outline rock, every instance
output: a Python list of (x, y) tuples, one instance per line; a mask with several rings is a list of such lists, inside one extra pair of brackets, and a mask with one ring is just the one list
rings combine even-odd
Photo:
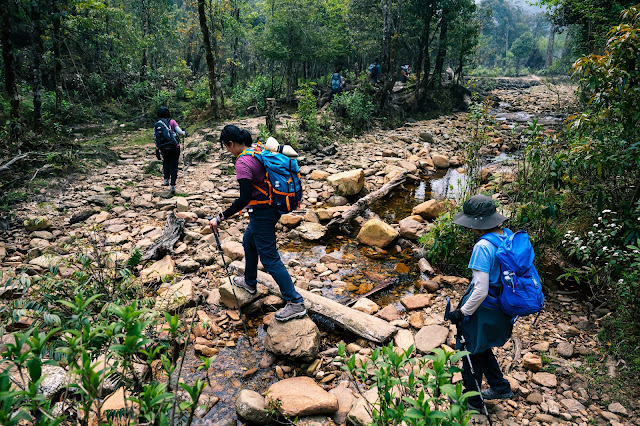
[(232, 260), (242, 260), (244, 257), (244, 248), (242, 244), (238, 242), (234, 241), (228, 241), (222, 244), (222, 248), (225, 255)]
[(266, 401), (267, 407), (271, 401), (279, 401), (280, 405), (279, 410), (283, 415), (290, 417), (296, 417), (325, 413), (333, 413), (337, 411), (339, 407), (337, 397), (328, 393), (323, 389), (310, 377), (294, 377), (288, 379), (282, 380), (270, 386), (267, 393)]
[(380, 310), (380, 306), (366, 297), (364, 297), (357, 300), (356, 303), (351, 308), (371, 315)]
[(450, 328), (438, 325), (429, 325), (420, 329), (415, 336), (415, 341), (416, 349), (422, 353), (428, 353), (433, 349), (438, 347), (445, 343), (449, 333), (449, 329)]
[(445, 210), (444, 205), (442, 202), (432, 199), (431, 199), (413, 208), (412, 214), (418, 214), (424, 218), (428, 220), (434, 220)]
[(401, 236), (410, 240), (414, 241), (418, 240), (418, 239), (423, 232), (424, 226), (423, 224), (412, 219), (407, 218), (399, 222), (399, 232)]
[(59, 266), (63, 264), (64, 260), (62, 257), (49, 254), (46, 254), (30, 260), (29, 265), (39, 266), (44, 269), (47, 269), (52, 266)]
[(570, 343), (566, 342), (563, 342), (559, 343), (556, 349), (558, 354), (563, 357), (565, 358), (569, 358), (573, 356), (574, 350), (574, 345)]
[(419, 262), (418, 263), (418, 267), (421, 273), (425, 273), (434, 274), (435, 272), (433, 268), (430, 264), (426, 258), (420, 258)]
[(533, 351), (542, 352), (548, 352), (549, 350), (549, 346), (550, 346), (549, 342), (541, 342), (531, 347), (532, 352)]
[(436, 292), (439, 288), (439, 284), (435, 281), (431, 280), (417, 280), (416, 285), (420, 288), (425, 288), (428, 292), (432, 293)]
[(534, 416), (532, 420), (535, 422), (548, 423), (553, 423), (557, 424), (558, 423), (558, 419), (551, 415), (539, 413)]
[(430, 144), (434, 144), (435, 141), (433, 136), (431, 133), (427, 132), (421, 132), (419, 135), (420, 139), (421, 139), (425, 142), (429, 143)]
[[(129, 423), (123, 420), (135, 417), (139, 410), (139, 406), (137, 403), (130, 401), (125, 401), (125, 397), (124, 388), (121, 387), (113, 393), (104, 399), (101, 409), (101, 415), (100, 424), (107, 423), (110, 416), (108, 412), (119, 412), (127, 407), (134, 412), (128, 416), (124, 416), (120, 421), (117, 415), (111, 424), (116, 425), (124, 425)], [(95, 415), (89, 422), (90, 426), (99, 425)], [(98, 412), (96, 408), (94, 412)]]
[(285, 214), (281, 216), (279, 222), (284, 225), (290, 228), (294, 228), (299, 225), (302, 221), (303, 217), (299, 215), (288, 213), (290, 214)]
[(206, 345), (200, 344), (194, 344), (194, 350), (196, 354), (198, 354), (202, 355), (206, 357), (210, 357), (214, 356), (220, 352), (217, 348), (213, 348)]
[(327, 231), (326, 227), (318, 223), (304, 222), (294, 229), (299, 233), (301, 238), (307, 241), (317, 241), (323, 238)]
[(375, 316), (379, 317), (385, 320), (390, 322), (391, 321), (397, 320), (401, 318), (400, 312), (392, 305), (388, 305), (382, 309), (375, 314)]
[(271, 422), (271, 419), (265, 402), (265, 398), (257, 392), (243, 388), (236, 397), (235, 404), (236, 412), (240, 417), (253, 423), (262, 424), (267, 424)]
[(571, 413), (576, 414), (582, 410), (585, 410), (586, 407), (579, 402), (573, 399), (562, 399), (561, 401), (560, 399), (560, 404), (564, 406), (570, 414)]
[(327, 199), (327, 204), (334, 207), (345, 206), (348, 202), (348, 201), (345, 197), (337, 195), (333, 195)]
[(206, 192), (214, 192), (216, 189), (216, 184), (210, 181), (202, 181), (199, 187), (201, 191)]
[(431, 302), (431, 296), (427, 294), (419, 294), (417, 295), (404, 297), (400, 301), (406, 309), (407, 311), (421, 309), (425, 307), (430, 306)]
[(89, 197), (85, 200), (89, 203), (104, 207), (112, 205), (114, 202), (114, 198), (112, 195), (108, 194), (104, 193), (106, 194), (96, 194)]
[(46, 365), (42, 367), (42, 375), (44, 378), (40, 386), (39, 391), (44, 397), (46, 399), (52, 399), (61, 389), (66, 383), (68, 381), (67, 372), (64, 368), (58, 366)]
[(199, 270), (201, 266), (200, 263), (199, 263), (192, 259), (187, 259), (183, 261), (176, 264), (177, 268), (181, 271), (185, 273), (190, 273), (195, 272)]
[(86, 209), (82, 211), (71, 216), (69, 220), (69, 224), (73, 224), (85, 221), (87, 219), (92, 216), (96, 213), (96, 210), (92, 209)]
[(394, 228), (379, 219), (371, 219), (365, 223), (360, 230), (357, 236), (358, 241), (365, 244), (382, 248), (391, 243), (399, 234)]
[[(251, 303), (265, 293), (264, 287), (259, 285), (258, 286), (258, 291), (252, 295), (245, 290), (238, 287), (234, 287), (226, 280), (219, 288), (220, 296), (220, 302), (228, 308), (235, 309), (239, 307), (243, 307)], [(233, 294), (235, 289), (235, 295)], [(236, 296), (237, 298), (237, 304), (236, 301)]]
[(358, 194), (362, 189), (364, 185), (364, 173), (363, 168), (335, 174), (328, 177), (327, 181), (335, 190), (337, 195), (346, 196)]
[(286, 322), (272, 321), (267, 328), (264, 343), (266, 349), (275, 354), (295, 358), (299, 358), (307, 360), (314, 359), (318, 353), (320, 342), (320, 332), (316, 324), (308, 317), (302, 317), (304, 318), (291, 320)]
[(264, 369), (266, 369), (273, 365), (277, 360), (276, 355), (268, 351), (265, 351), (259, 363), (259, 368)]
[(411, 326), (416, 329), (421, 329), (425, 324), (425, 316), (424, 312), (420, 311), (418, 311), (411, 313), (411, 314), (408, 321)]
[(624, 416), (628, 416), (628, 412), (627, 409), (618, 402), (613, 402), (615, 403), (610, 403), (608, 406), (608, 410), (613, 413), (618, 414)]
[(309, 178), (313, 180), (324, 181), (331, 175), (327, 172), (322, 170), (315, 170), (310, 174)]
[(542, 370), (543, 366), (542, 360), (540, 356), (534, 354), (529, 352), (524, 355), (522, 359), (523, 367), (528, 370), (535, 372)]
[(177, 197), (176, 204), (176, 208), (178, 212), (187, 212), (189, 209), (189, 203), (187, 199), (183, 197)]
[(347, 420), (348, 424), (356, 426), (367, 426), (372, 424), (373, 420), (370, 414), (374, 405), (378, 400), (378, 392), (375, 387), (364, 392), (363, 397), (358, 397), (354, 403), (352, 408), (347, 415)]
[(154, 263), (150, 266), (142, 270), (140, 276), (144, 283), (149, 283), (161, 281), (167, 276), (172, 276), (175, 272), (175, 264), (170, 255), (166, 255), (164, 258)]
[(38, 217), (31, 217), (24, 221), (23, 225), (27, 231), (33, 231), (50, 229), (51, 225), (47, 217), (42, 216)]
[(532, 381), (538, 385), (550, 388), (555, 388), (557, 385), (557, 379), (555, 375), (550, 373), (542, 372), (536, 372), (532, 377)]
[(415, 342), (414, 337), (411, 331), (403, 329), (399, 329), (394, 338), (394, 346), (401, 349), (401, 350), (406, 351), (410, 348), (410, 346), (414, 345), (414, 351), (415, 349)]
[(195, 304), (197, 298), (195, 296), (193, 291), (194, 289), (193, 282), (188, 278), (166, 288), (158, 290), (159, 295), (156, 299), (156, 301), (154, 309), (160, 312), (168, 312), (171, 314), (178, 312), (191, 305)]
[(352, 391), (348, 387), (350, 382), (346, 381), (342, 381), (338, 386), (330, 390), (329, 389), (329, 393), (337, 397), (339, 409), (333, 414), (333, 421), (338, 425), (345, 424), (347, 416), (353, 405), (356, 399)]
[(450, 162), (448, 157), (443, 155), (437, 154), (435, 154), (431, 156), (431, 157), (435, 167), (442, 169), (446, 169), (450, 167)]

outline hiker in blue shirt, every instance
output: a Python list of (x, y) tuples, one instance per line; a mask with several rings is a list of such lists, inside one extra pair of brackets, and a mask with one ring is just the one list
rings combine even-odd
[(369, 65), (368, 69), (371, 84), (374, 85), (378, 82), (379, 77), (381, 73), (381, 67), (379, 63), (379, 59), (377, 58), (376, 58), (373, 63)]
[(340, 73), (342, 68), (337, 67), (331, 77), (330, 82), (330, 86), (331, 90), (329, 98), (330, 103), (335, 95), (341, 93), (343, 89), (344, 83), (344, 77)]
[[(513, 395), (509, 382), (504, 377), (491, 348), (503, 346), (510, 337), (512, 330), (511, 318), (500, 309), (497, 297), (502, 289), (500, 264), (496, 256), (497, 248), (486, 239), (480, 238), (474, 246), (468, 267), (472, 270), (473, 278), (456, 310), (451, 312), (449, 318), (453, 324), (457, 324), (458, 332), (456, 348), (469, 350), (473, 373), (467, 357), (463, 357), (463, 370), (462, 374), (465, 391), (476, 391), (476, 380), (479, 387), (484, 375), (490, 387), (482, 391), (483, 399), (506, 399)], [(483, 195), (476, 195), (465, 201), (462, 212), (455, 215), (453, 223), (470, 229), (479, 237), (492, 232), (502, 239), (508, 237), (501, 224), (508, 219), (496, 211), (496, 207), (492, 199)], [(479, 395), (468, 398), (468, 408), (482, 412), (483, 402)], [(461, 334), (464, 338), (464, 344), (460, 338)]]

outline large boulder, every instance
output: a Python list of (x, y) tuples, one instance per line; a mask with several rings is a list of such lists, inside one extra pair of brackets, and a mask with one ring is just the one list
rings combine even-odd
[(424, 218), (428, 220), (434, 220), (445, 210), (444, 205), (441, 201), (431, 199), (413, 208), (412, 214), (417, 214)]
[(446, 156), (438, 154), (435, 154), (431, 157), (434, 164), (436, 168), (444, 169), (449, 168), (450, 164), (449, 158)]
[(279, 411), (284, 415), (290, 417), (295, 417), (306, 416), (324, 413), (333, 413), (337, 411), (339, 407), (337, 397), (330, 394), (321, 387), (310, 377), (293, 377), (275, 383), (268, 388), (266, 400), (267, 406), (272, 402), (279, 401)]
[(429, 325), (420, 329), (415, 336), (415, 341), (416, 349), (422, 353), (430, 353), (431, 350), (440, 346), (445, 343), (449, 333), (449, 329), (446, 327), (438, 325)]
[(373, 218), (366, 222), (362, 227), (357, 236), (358, 241), (365, 244), (382, 248), (391, 243), (400, 234), (395, 229), (381, 220)]
[(262, 395), (257, 392), (243, 388), (238, 394), (235, 401), (236, 412), (240, 417), (253, 423), (262, 424), (269, 424), (271, 420), (266, 404), (265, 399)]
[(357, 426), (367, 426), (372, 424), (373, 420), (371, 416), (371, 412), (378, 400), (378, 391), (375, 387), (365, 391), (362, 397), (357, 398), (347, 416), (347, 420), (349, 424)]
[(400, 228), (399, 232), (401, 236), (410, 240), (415, 241), (420, 237), (424, 230), (424, 225), (418, 221), (408, 218), (406, 218), (399, 222), (399, 226)]
[(334, 413), (333, 418), (334, 422), (338, 425), (345, 424), (347, 416), (352, 407), (355, 400), (355, 396), (349, 387), (349, 382), (345, 380), (341, 382), (338, 386), (330, 390), (329, 389), (329, 393), (337, 397), (339, 407), (338, 411)]
[(164, 258), (154, 263), (150, 266), (142, 270), (140, 276), (144, 283), (151, 283), (155, 282), (162, 281), (164, 277), (174, 275), (175, 271), (175, 264), (170, 255), (166, 255)]
[(271, 321), (266, 331), (266, 335), (264, 341), (264, 345), (267, 350), (277, 355), (308, 360), (314, 359), (318, 353), (320, 342), (320, 332), (316, 324), (308, 317), (303, 317), (285, 322), (275, 321)]
[(161, 312), (167, 311), (171, 314), (178, 312), (191, 305), (195, 304), (197, 298), (194, 293), (194, 286), (192, 281), (188, 279), (185, 279), (166, 288), (159, 288), (154, 309)]
[(365, 177), (363, 168), (335, 174), (327, 177), (327, 181), (335, 190), (337, 195), (346, 196), (358, 194), (362, 189), (364, 185), (364, 179)]
[(245, 306), (267, 293), (267, 291), (265, 287), (259, 284), (257, 287), (258, 292), (252, 294), (241, 288), (231, 285), (227, 279), (225, 279), (224, 284), (219, 286), (220, 302), (229, 309), (237, 309), (239, 304), (240, 308)]
[(234, 241), (229, 241), (222, 244), (222, 248), (225, 255), (232, 260), (240, 260), (244, 258), (244, 248), (242, 244), (238, 242)]

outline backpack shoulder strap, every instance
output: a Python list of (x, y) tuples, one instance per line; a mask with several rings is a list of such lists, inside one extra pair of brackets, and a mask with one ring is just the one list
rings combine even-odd
[[(497, 235), (493, 233), (488, 233), (479, 238), (479, 241), (483, 239), (488, 241), (498, 248), (502, 245), (502, 239)], [(504, 235), (508, 237), (512, 235), (513, 235), (513, 233), (510, 229), (506, 228), (503, 228)]]

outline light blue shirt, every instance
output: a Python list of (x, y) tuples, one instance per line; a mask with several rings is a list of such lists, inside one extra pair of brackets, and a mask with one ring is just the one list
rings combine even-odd
[[(500, 280), (500, 275), (501, 271), (499, 262), (496, 256), (497, 248), (490, 242), (484, 239), (480, 239), (474, 246), (469, 263), (468, 267), (473, 270), (484, 272), (489, 274), (489, 285), (496, 285)], [(496, 234), (503, 240), (508, 236), (504, 232), (503, 235)]]

